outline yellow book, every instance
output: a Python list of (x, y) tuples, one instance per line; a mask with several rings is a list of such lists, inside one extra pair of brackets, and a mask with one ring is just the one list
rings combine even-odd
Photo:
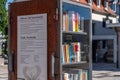
[(69, 50), (69, 46), (70, 45), (66, 44), (66, 56), (68, 64), (70, 61)]
[(66, 11), (65, 18), (65, 30), (68, 31), (69, 23), (68, 11), (67, 13)]

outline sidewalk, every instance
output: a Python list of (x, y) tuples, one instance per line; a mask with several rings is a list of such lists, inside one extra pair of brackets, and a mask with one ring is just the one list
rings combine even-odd
[(8, 69), (7, 65), (3, 65), (5, 66), (0, 66), (0, 80), (8, 80)]
[(120, 69), (118, 69), (116, 68), (116, 64), (100, 63), (93, 63), (93, 67), (92, 76), (93, 77), (92, 80), (120, 80)]

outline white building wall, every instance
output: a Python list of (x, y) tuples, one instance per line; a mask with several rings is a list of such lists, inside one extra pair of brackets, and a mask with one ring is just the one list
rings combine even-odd
[[(99, 21), (101, 21), (102, 23), (104, 17), (105, 19), (106, 17), (106, 15), (99, 14), (93, 13), (92, 14), (92, 20)], [(109, 17), (109, 20), (110, 18), (113, 22), (114, 23), (118, 22), (118, 18), (117, 20), (116, 17)]]
[[(106, 18), (106, 16), (104, 15), (93, 13), (92, 14), (92, 22), (95, 23), (94, 30), (94, 35), (116, 35), (115, 31), (112, 29), (103, 27), (103, 18)], [(111, 19), (113, 23), (116, 23), (118, 21), (116, 17), (109, 17), (109, 19)]]

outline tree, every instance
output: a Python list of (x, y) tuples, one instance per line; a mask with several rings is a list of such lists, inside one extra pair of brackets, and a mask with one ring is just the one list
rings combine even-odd
[[(4, 47), (2, 46), (2, 55), (7, 54), (7, 41), (8, 39), (7, 39), (8, 38), (6, 33), (7, 33), (7, 28), (8, 28), (8, 15), (7, 15), (7, 10), (6, 10), (6, 2), (7, 2), (7, 0), (0, 0), (0, 31), (2, 33), (2, 35), (5, 35), (4, 39), (7, 40), (4, 43), (5, 46)], [(3, 46), (3, 43), (2, 43)], [(1, 35), (1, 34), (0, 35)]]
[(6, 30), (8, 26), (8, 17), (6, 8), (6, 4), (7, 0), (0, 0), (0, 30), (2, 33), (2, 35), (6, 35), (5, 32), (6, 34)]

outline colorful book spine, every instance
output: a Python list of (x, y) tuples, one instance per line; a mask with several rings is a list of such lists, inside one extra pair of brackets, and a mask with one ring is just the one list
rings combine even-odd
[(80, 62), (81, 61), (80, 50), (80, 44), (81, 43), (77, 42), (75, 43), (74, 44), (74, 50), (75, 62)]
[(65, 63), (79, 62), (81, 62), (81, 47), (80, 42), (73, 42), (69, 44), (63, 44), (62, 47), (62, 62)]
[(69, 52), (70, 58), (70, 62), (73, 62), (73, 47), (70, 43), (69, 48)]
[(68, 12), (66, 12), (65, 17), (65, 28), (66, 26), (65, 30), (68, 31), (69, 31), (69, 21)]
[(67, 63), (71, 62), (70, 61), (69, 50), (69, 46), (70, 45), (66, 44), (66, 53)]
[(75, 32), (78, 32), (79, 30), (78, 24), (78, 20), (79, 14), (77, 13), (75, 13)]
[(71, 70), (68, 72), (63, 73), (63, 80), (89, 80), (88, 74), (88, 70), (84, 69), (74, 70), (75, 69)]
[(72, 15), (72, 22), (73, 32), (75, 32), (75, 11)]
[(67, 58), (66, 51), (66, 45), (62, 46), (64, 47), (64, 62), (67, 62)]
[(69, 74), (68, 73), (64, 73), (63, 77), (64, 75), (64, 80), (69, 80), (68, 76)]
[(67, 11), (63, 13), (63, 15), (62, 19), (63, 17), (62, 21), (63, 19), (62, 24), (62, 30), (64, 31), (68, 31), (79, 32), (83, 32), (84, 30), (84, 17), (81, 17), (79, 13), (74, 11)]

